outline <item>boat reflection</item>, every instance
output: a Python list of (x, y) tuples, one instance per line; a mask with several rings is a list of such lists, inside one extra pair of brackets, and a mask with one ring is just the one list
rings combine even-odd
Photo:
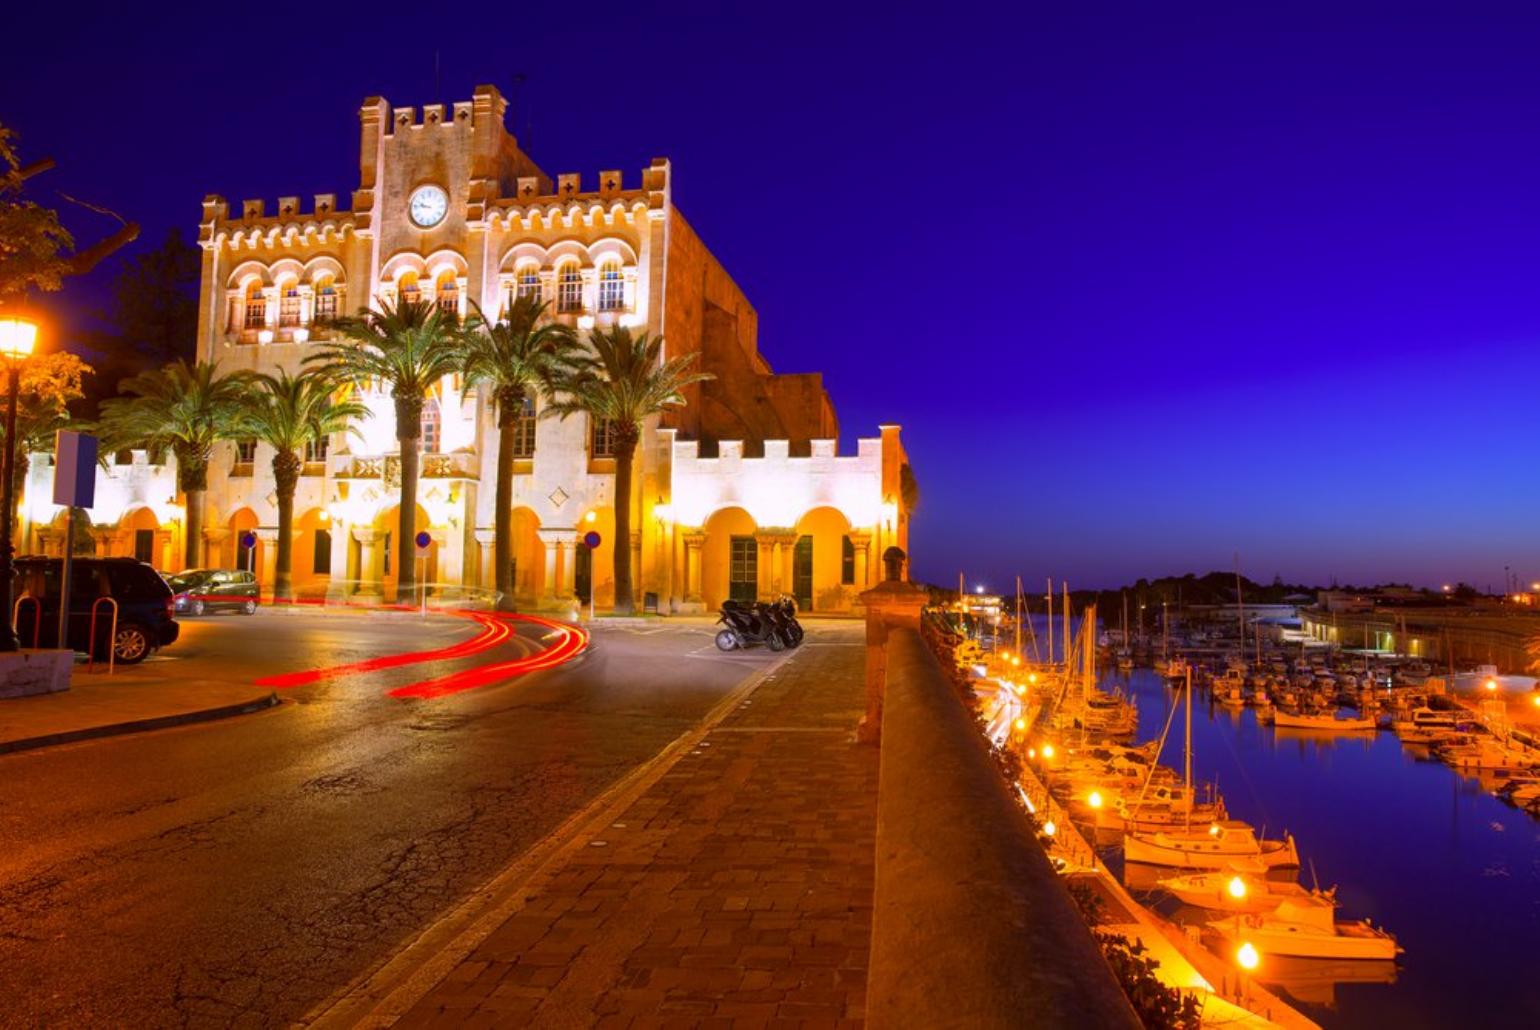
[(1332, 1009), (1336, 1007), (1336, 987), (1341, 984), (1394, 984), (1397, 978), (1399, 965), (1393, 960), (1348, 960), (1299, 958), (1272, 956), (1256, 974), (1257, 980), (1268, 987), (1279, 991), (1295, 1002)]

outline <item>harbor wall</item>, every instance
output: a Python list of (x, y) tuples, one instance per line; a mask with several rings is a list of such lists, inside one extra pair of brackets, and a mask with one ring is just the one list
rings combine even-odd
[(874, 1028), (922, 1026), (1131, 1028), (1140, 1025), (1089, 930), (1049, 862), (988, 750), (985, 740), (915, 628), (895, 626), (886, 635), (873, 925), (866, 1016)]

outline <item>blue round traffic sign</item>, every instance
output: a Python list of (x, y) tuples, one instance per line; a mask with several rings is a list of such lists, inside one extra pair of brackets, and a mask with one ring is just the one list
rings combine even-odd
[(244, 531), (240, 538), (240, 543), (243, 548), (250, 549), (255, 547), (258, 539), (254, 533), (250, 531)]
[(418, 548), (426, 548), (430, 546), (432, 539), (431, 534), (426, 531), (416, 533), (415, 542)]
[(602, 539), (599, 533), (594, 531), (590, 531), (583, 537), (583, 543), (591, 550), (596, 549), (600, 544)]

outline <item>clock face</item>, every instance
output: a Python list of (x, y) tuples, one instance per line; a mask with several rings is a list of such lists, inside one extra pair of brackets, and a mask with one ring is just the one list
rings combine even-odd
[(445, 190), (435, 185), (426, 185), (417, 189), (411, 196), (409, 203), (409, 216), (414, 224), (422, 228), (429, 228), (438, 224), (446, 216), (448, 199)]

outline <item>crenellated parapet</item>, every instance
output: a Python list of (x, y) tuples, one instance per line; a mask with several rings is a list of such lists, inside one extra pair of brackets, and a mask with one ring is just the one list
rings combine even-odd
[(291, 247), (297, 245), (333, 243), (358, 230), (357, 221), (352, 211), (338, 208), (336, 193), (315, 194), (307, 206), (296, 196), (279, 197), (273, 214), (268, 214), (265, 199), (244, 199), (239, 217), (231, 217), (229, 201), (218, 195), (208, 195), (203, 202), (203, 215), (200, 223), (199, 242), (206, 250), (226, 246), (232, 249), (256, 249), (262, 247)]
[(670, 473), (672, 510), (681, 525), (702, 526), (717, 512), (731, 507), (746, 510), (758, 526), (793, 526), (810, 510), (827, 507), (841, 511), (854, 529), (876, 527), (893, 517), (892, 501), (885, 498), (883, 488), (883, 439), (859, 439), (855, 455), (839, 455), (835, 439), (812, 440), (808, 456), (792, 456), (788, 440), (765, 440), (762, 457), (745, 457), (743, 441), (726, 440), (719, 442), (717, 457), (702, 457), (698, 440), (673, 440)]

